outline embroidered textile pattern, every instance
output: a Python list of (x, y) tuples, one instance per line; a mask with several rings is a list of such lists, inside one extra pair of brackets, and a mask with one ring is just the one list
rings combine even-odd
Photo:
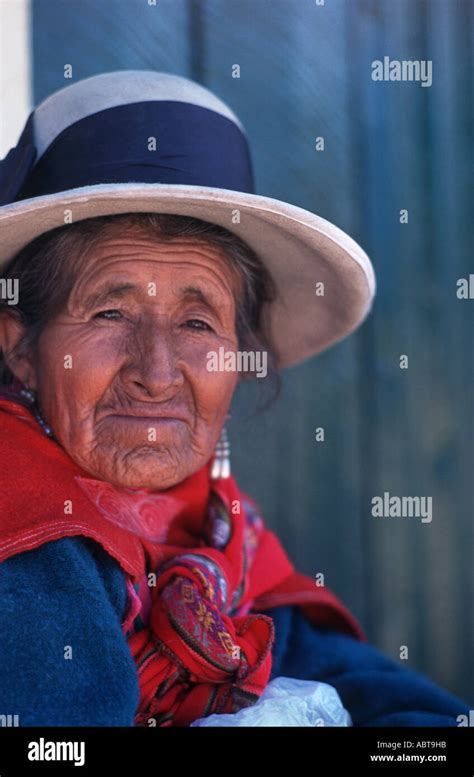
[[(273, 640), (273, 624), (270, 617), (262, 615), (248, 615), (252, 602), (238, 606), (245, 587), (245, 576), (258, 544), (258, 535), (265, 527), (252, 502), (245, 500), (242, 504), (245, 517), (244, 540), (244, 559), (241, 582), (232, 596), (222, 569), (215, 560), (196, 553), (185, 553), (162, 564), (153, 575), (149, 573), (134, 585), (135, 598), (139, 598), (140, 611), (125, 632), (136, 661), (142, 687), (146, 675), (151, 676), (152, 693), (145, 693), (135, 720), (135, 725), (185, 725), (195, 718), (217, 712), (234, 712), (257, 701), (268, 679), (271, 666), (271, 647)], [(232, 528), (229, 514), (223, 500), (213, 491), (209, 504), (204, 532), (206, 545), (223, 551), (230, 539)]]

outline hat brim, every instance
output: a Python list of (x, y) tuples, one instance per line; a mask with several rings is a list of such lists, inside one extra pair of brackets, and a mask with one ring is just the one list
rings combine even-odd
[(345, 337), (357, 328), (369, 312), (375, 292), (375, 278), (371, 262), (360, 246), (338, 227), (308, 211), (276, 199), (224, 189), (186, 185), (127, 183), (93, 185), (20, 201), (0, 208), (0, 271), (15, 254), (31, 241), (45, 232), (67, 223), (65, 212), (71, 211), (72, 222), (100, 216), (131, 212), (170, 213), (191, 216), (223, 226), (241, 237), (257, 254), (267, 267), (276, 285), (277, 297), (267, 312), (269, 330), (282, 369), (314, 356)]

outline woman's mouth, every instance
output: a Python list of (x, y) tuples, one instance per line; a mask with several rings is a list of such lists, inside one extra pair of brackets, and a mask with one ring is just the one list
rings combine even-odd
[(111, 414), (107, 417), (112, 419), (116, 422), (137, 423), (143, 423), (150, 426), (159, 424), (164, 425), (178, 423), (184, 423), (186, 422), (184, 418), (173, 416), (127, 414)]

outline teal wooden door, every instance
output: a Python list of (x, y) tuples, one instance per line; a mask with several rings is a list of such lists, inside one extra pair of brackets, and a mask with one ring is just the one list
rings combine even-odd
[[(280, 401), (267, 414), (251, 415), (256, 387), (246, 386), (237, 396), (229, 430), (233, 451), (233, 468), (243, 486), (260, 502), (270, 526), (278, 533), (297, 567), (315, 577), (319, 572), (360, 618), (371, 640), (397, 660), (402, 646), (408, 647), (407, 665), (428, 672), (436, 681), (467, 698), (474, 699), (473, 646), (473, 366), (473, 301), (456, 298), (456, 282), (473, 271), (470, 201), (472, 116), (469, 88), (472, 59), (472, 3), (464, 0), (327, 0), (322, 6), (311, 0), (157, 0), (156, 5), (146, 0), (42, 0), (33, 3), (32, 34), (34, 93), (36, 102), (66, 84), (63, 67), (72, 64), (74, 80), (114, 69), (137, 68), (161, 69), (195, 78), (228, 102), (244, 123), (251, 140), (258, 192), (313, 210), (353, 234), (373, 259), (379, 280), (375, 311), (358, 333), (313, 361), (287, 371)], [(399, 496), (426, 495), (433, 499), (433, 521), (375, 518), (371, 513), (371, 499), (386, 492)], [(376, 82), (371, 78), (373, 60), (431, 60), (434, 83), (425, 89), (419, 82)], [(315, 440), (315, 428), (324, 428), (324, 442)], [(408, 356), (408, 369), (400, 369), (400, 356)], [(324, 150), (316, 150), (316, 138), (324, 138)]]

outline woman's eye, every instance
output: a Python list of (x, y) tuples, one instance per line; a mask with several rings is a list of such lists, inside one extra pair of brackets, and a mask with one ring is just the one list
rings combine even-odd
[(114, 309), (110, 309), (108, 310), (100, 311), (94, 315), (94, 319), (101, 318), (108, 320), (113, 320), (118, 319), (123, 317), (121, 311)]
[(212, 327), (206, 322), (202, 320), (198, 319), (191, 319), (186, 321), (185, 326), (194, 329), (206, 331), (213, 331)]

